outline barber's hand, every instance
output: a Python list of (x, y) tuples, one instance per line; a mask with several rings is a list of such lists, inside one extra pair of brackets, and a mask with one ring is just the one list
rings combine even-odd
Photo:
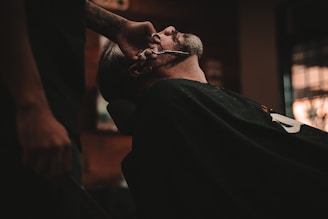
[[(117, 42), (123, 52), (128, 58), (134, 62), (139, 61), (145, 61), (140, 59), (144, 58), (137, 55), (146, 48), (152, 48), (156, 44), (160, 44), (160, 39), (156, 37), (152, 37), (152, 33), (156, 33), (156, 29), (154, 27), (152, 23), (147, 21), (143, 22), (128, 21), (122, 28), (121, 32), (119, 33), (117, 38)], [(157, 55), (153, 54), (149, 54), (151, 55), (147, 58), (156, 59)]]
[(17, 111), (17, 129), (22, 147), (23, 153), (23, 163), (40, 175), (46, 179), (52, 179), (63, 176), (72, 170), (72, 146), (66, 130), (53, 116), (49, 110), (40, 110), (30, 109), (32, 110)]

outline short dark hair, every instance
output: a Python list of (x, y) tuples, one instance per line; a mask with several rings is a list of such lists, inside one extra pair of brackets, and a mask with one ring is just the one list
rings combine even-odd
[(123, 53), (117, 44), (109, 40), (103, 46), (98, 64), (97, 75), (97, 82), (98, 88), (101, 94), (107, 101), (121, 99), (127, 99), (134, 100), (137, 92), (137, 85), (134, 81), (138, 80), (129, 74), (129, 68), (130, 64), (128, 60)]

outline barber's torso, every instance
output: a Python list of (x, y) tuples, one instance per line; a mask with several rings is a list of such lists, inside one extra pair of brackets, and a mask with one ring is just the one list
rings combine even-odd
[[(26, 10), (29, 35), (34, 57), (40, 74), (49, 104), (55, 116), (67, 129), (70, 134), (74, 136), (78, 134), (77, 119), (77, 115), (84, 93), (85, 80), (84, 75), (84, 54), (85, 32), (85, 0), (80, 0), (58, 1), (28, 0), (26, 3)], [(0, 97), (2, 102), (1, 111), (3, 136), (9, 137), (16, 134), (16, 129), (15, 108), (9, 93), (3, 82), (0, 82)], [(25, 58), (17, 55), (17, 59)]]

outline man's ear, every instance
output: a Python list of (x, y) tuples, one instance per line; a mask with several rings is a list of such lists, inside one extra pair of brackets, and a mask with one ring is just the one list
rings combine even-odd
[(131, 65), (128, 70), (129, 70), (129, 74), (134, 77), (138, 77), (144, 74), (146, 74), (152, 71), (152, 67), (147, 61), (143, 63), (138, 62)]

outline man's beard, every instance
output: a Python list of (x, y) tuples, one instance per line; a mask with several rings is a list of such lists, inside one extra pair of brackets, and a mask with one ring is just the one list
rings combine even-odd
[(184, 33), (183, 36), (184, 36), (183, 40), (179, 41), (177, 40), (175, 41), (176, 43), (173, 49), (173, 50), (188, 53), (186, 54), (164, 54), (159, 58), (157, 59), (161, 61), (159, 61), (154, 65), (152, 65), (152, 68), (155, 69), (161, 67), (166, 67), (164, 66), (170, 67), (174, 66), (183, 61), (189, 57), (193, 55), (197, 55), (198, 59), (200, 59), (203, 53), (203, 46), (202, 42), (199, 37), (193, 34), (188, 33)]
[(198, 57), (198, 59), (200, 59), (203, 53), (203, 46), (202, 42), (199, 37), (193, 34), (187, 33), (185, 34), (184, 35), (184, 40), (178, 42), (175, 48), (175, 50), (184, 51), (182, 52), (187, 52), (190, 54), (189, 56), (196, 54)]

